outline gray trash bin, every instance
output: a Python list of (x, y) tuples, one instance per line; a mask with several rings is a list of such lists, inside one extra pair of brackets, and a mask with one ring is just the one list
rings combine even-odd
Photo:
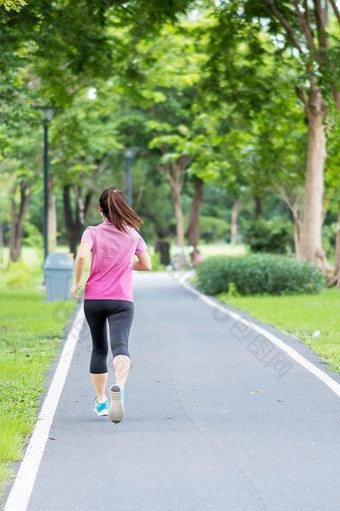
[(45, 278), (46, 292), (46, 302), (62, 300), (67, 300), (71, 299), (70, 292), (72, 286), (74, 267), (74, 258), (65, 253), (52, 252), (47, 258), (43, 266)]

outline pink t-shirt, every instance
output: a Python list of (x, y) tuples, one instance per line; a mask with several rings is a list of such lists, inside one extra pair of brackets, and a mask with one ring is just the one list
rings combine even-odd
[(132, 280), (134, 254), (139, 254), (147, 250), (147, 246), (145, 242), (138, 232), (133, 228), (127, 227), (127, 233), (120, 232), (111, 222), (104, 222), (96, 226), (91, 226), (86, 228), (80, 241), (89, 243), (92, 249), (92, 253), (90, 275), (86, 283), (85, 290), (85, 299), (97, 299), (122, 300), (133, 301)]

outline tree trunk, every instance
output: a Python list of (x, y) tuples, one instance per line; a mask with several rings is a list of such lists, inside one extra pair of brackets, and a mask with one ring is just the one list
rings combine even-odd
[(94, 193), (90, 190), (89, 189), (85, 196), (84, 203), (84, 215), (85, 217), (89, 209), (91, 202), (93, 194)]
[(19, 212), (15, 199), (16, 187), (12, 190), (11, 209), (11, 215), (10, 238), (9, 242), (10, 260), (13, 262), (17, 262), (21, 254), (22, 240), (23, 236), (24, 222), (26, 215), (31, 196), (31, 192), (28, 183), (20, 183), (20, 199)]
[(71, 203), (70, 191), (71, 187), (70, 185), (63, 185), (63, 200), (64, 206), (65, 224), (67, 232), (68, 241), (69, 247), (71, 253), (75, 253), (78, 239), (78, 228), (77, 221), (74, 221), (72, 212)]
[(170, 262), (170, 244), (168, 241), (162, 240), (158, 240), (155, 244), (155, 252), (161, 253), (160, 254), (160, 263), (163, 265), (168, 266)]
[(194, 157), (190, 156), (182, 155), (176, 161), (172, 161), (170, 164), (162, 165), (160, 167), (165, 176), (165, 177), (169, 184), (171, 189), (172, 201), (175, 213), (176, 221), (177, 244), (181, 253), (183, 252), (184, 240), (184, 232), (183, 217), (181, 197), (181, 193), (187, 169)]
[(56, 244), (57, 232), (56, 209), (54, 189), (54, 179), (50, 179), (49, 184), (49, 201), (48, 224), (48, 229), (49, 249), (49, 253), (56, 251), (57, 242)]
[(79, 226), (84, 225), (85, 221), (85, 208), (83, 200), (82, 200), (80, 188), (78, 186), (74, 186), (73, 188), (76, 198), (77, 202), (76, 213), (76, 220), (81, 225)]
[(326, 139), (324, 129), (323, 121), (326, 114), (326, 106), (323, 100), (320, 92), (316, 86), (312, 85), (310, 89), (310, 95), (305, 104), (308, 121), (308, 147), (306, 177), (304, 195), (303, 219), (301, 231), (301, 259), (312, 263), (316, 262), (318, 255), (322, 249), (321, 231), (322, 223), (323, 176), (323, 172), (326, 155)]
[(293, 209), (295, 210), (292, 210), (293, 222), (293, 230), (294, 240), (295, 254), (297, 259), (301, 259), (300, 248), (300, 221), (299, 219), (297, 210)]
[[(81, 231), (84, 225), (84, 219), (90, 204), (93, 193), (92, 191), (88, 191), (83, 202), (81, 195), (81, 191), (80, 187), (68, 185), (63, 185), (63, 197), (65, 221), (70, 252), (75, 254), (79, 240)], [(71, 205), (71, 187), (76, 195), (76, 206), (73, 214)]]
[(204, 182), (203, 180), (196, 176), (195, 175), (194, 182), (194, 194), (192, 202), (189, 216), (188, 233), (188, 240), (189, 244), (193, 246), (193, 252), (191, 253), (191, 257), (193, 264), (196, 260), (197, 250), (197, 246), (199, 239), (200, 232), (199, 228), (200, 216), (203, 198)]
[(296, 258), (300, 260), (300, 245), (301, 241), (300, 236), (301, 226), (300, 209), (299, 205), (300, 205), (299, 189), (293, 188), (290, 185), (283, 183), (279, 185), (273, 181), (274, 187), (280, 195), (288, 207), (291, 213), (293, 225), (294, 245)]
[(262, 201), (261, 197), (256, 196), (254, 197), (255, 201), (255, 219), (257, 220), (261, 217), (263, 213), (262, 206)]
[(177, 244), (181, 252), (183, 251), (184, 241), (184, 230), (183, 215), (181, 197), (181, 192), (175, 184), (171, 188), (173, 206), (174, 208), (176, 220), (176, 224)]
[(335, 275), (336, 287), (340, 289), (340, 208), (338, 211), (338, 220), (336, 241), (335, 258)]
[(239, 199), (237, 198), (233, 200), (232, 210), (231, 237), (231, 245), (236, 245), (237, 241), (237, 217), (239, 209)]

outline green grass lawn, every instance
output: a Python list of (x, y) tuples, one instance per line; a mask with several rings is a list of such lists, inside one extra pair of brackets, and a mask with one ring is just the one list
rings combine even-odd
[(227, 256), (235, 255), (235, 256), (248, 254), (249, 250), (248, 245), (241, 244), (233, 245), (225, 243), (216, 243), (214, 244), (199, 244), (198, 247), (203, 257), (204, 258), (217, 255), (229, 255)]
[[(204, 259), (211, 256), (220, 255), (236, 255), (244, 255), (248, 253), (248, 246), (241, 244), (233, 246), (229, 244), (225, 243), (216, 243), (214, 244), (199, 244), (198, 247)], [(148, 251), (150, 255), (152, 263), (152, 271), (166, 271), (166, 266), (160, 264), (160, 255), (156, 253), (153, 245), (148, 245)], [(178, 247), (175, 245), (171, 245), (170, 250), (170, 257), (173, 258), (177, 253)], [(189, 257), (188, 247), (186, 245), (184, 248), (184, 253)]]
[(340, 289), (324, 289), (319, 295), (272, 296), (258, 296), (236, 297), (223, 293), (218, 298), (236, 308), (249, 313), (255, 318), (296, 336), (302, 340), (312, 349), (321, 356), (324, 361), (328, 363), (331, 370), (340, 372)]
[[(13, 270), (7, 271), (7, 253), (0, 268), (0, 488), (0, 498), (4, 490), (5, 483), (13, 474), (12, 463), (21, 459), (24, 447), (36, 421), (37, 410), (41, 393), (44, 389), (47, 371), (60, 346), (65, 326), (69, 319), (75, 304), (73, 301), (63, 302), (44, 303), (45, 292), (36, 289), (42, 283), (41, 256), (34, 249), (25, 248), (22, 257), (28, 269), (27, 275), (23, 269), (18, 273)], [(12, 284), (5, 284), (11, 274)], [(23, 287), (14, 287), (20, 283)]]

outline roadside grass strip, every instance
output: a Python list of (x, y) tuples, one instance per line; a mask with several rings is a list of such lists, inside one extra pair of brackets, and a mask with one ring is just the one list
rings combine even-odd
[(14, 473), (13, 463), (22, 458), (24, 448), (37, 420), (37, 412), (41, 394), (45, 389), (46, 374), (59, 350), (64, 334), (65, 326), (69, 320), (75, 304), (71, 302), (62, 302), (44, 303), (45, 291), (37, 291), (37, 287), (42, 281), (42, 273), (35, 258), (34, 264), (30, 265), (27, 282), (23, 287), (16, 287), (5, 285), (9, 274), (4, 270), (0, 276), (0, 499), (3, 495), (7, 484)]
[[(310, 372), (331, 389), (336, 395), (340, 397), (340, 384), (323, 371), (310, 362), (304, 357), (276, 336), (265, 329), (247, 319), (243, 319), (241, 310), (248, 312), (261, 321), (269, 323), (269, 316), (259, 317), (259, 315), (254, 313), (254, 308), (249, 307), (249, 303), (256, 298), (266, 298), (273, 301), (273, 296), (265, 297), (249, 297), (232, 299), (232, 297), (219, 295), (219, 299), (223, 298), (225, 302), (228, 298), (228, 304), (232, 306), (240, 309), (240, 314), (231, 310), (202, 293), (189, 283), (185, 278), (181, 279), (177, 278), (179, 283), (210, 306), (221, 313), (232, 318), (237, 322), (246, 326), (261, 334), (303, 367)], [(333, 295), (330, 301), (337, 303), (337, 309), (339, 306), (339, 290), (327, 290), (333, 291)], [(295, 298), (296, 300), (306, 297), (303, 295), (295, 296), (274, 297), (277, 298), (284, 298), (288, 300)], [(299, 309), (295, 310), (296, 320), (298, 320), (299, 314)], [(300, 301), (300, 307), (304, 308), (304, 302)], [(274, 324), (273, 326), (281, 329), (283, 328)], [(247, 307), (243, 300), (249, 302)], [(318, 295), (310, 297), (316, 299)], [(280, 304), (276, 303), (277, 308)], [(281, 307), (285, 306), (282, 302)], [(314, 344), (310, 346), (313, 349)], [(323, 293), (327, 293), (326, 289)], [(336, 362), (337, 367), (339, 361)]]
[(84, 316), (82, 307), (80, 307), (70, 332), (68, 336), (52, 381), (40, 412), (39, 416), (29, 443), (26, 450), (25, 455), (8, 498), (4, 511), (25, 511), (28, 505), (43, 454), (55, 413), (66, 379), (76, 344), (83, 324)]
[(258, 296), (236, 297), (224, 293), (218, 296), (220, 300), (240, 310), (248, 312), (255, 318), (302, 340), (328, 364), (330, 370), (340, 373), (340, 289), (333, 288), (323, 290), (320, 294), (312, 295), (272, 296)]

